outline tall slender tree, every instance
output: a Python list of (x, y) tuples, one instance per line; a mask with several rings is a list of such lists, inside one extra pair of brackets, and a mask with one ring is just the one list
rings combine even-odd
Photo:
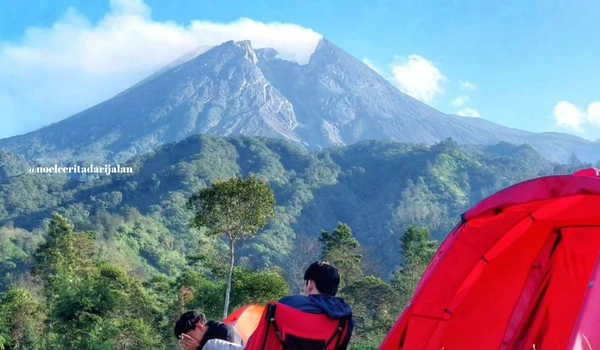
[(395, 272), (392, 284), (399, 290), (401, 299), (400, 304), (404, 307), (410, 300), (431, 259), (434, 255), (438, 247), (438, 242), (432, 239), (428, 228), (424, 227), (409, 226), (401, 239), (401, 251), (403, 254), (403, 263), (400, 269)]
[(84, 276), (84, 271), (90, 270), (92, 263), (92, 259), (95, 253), (95, 232), (75, 233), (73, 224), (62, 215), (54, 214), (49, 223), (46, 242), (37, 249), (34, 255), (36, 264), (32, 270), (33, 274), (40, 277), (45, 286), (45, 292), (50, 302), (54, 299), (58, 293), (58, 288), (65, 283), (69, 284)]
[(337, 227), (331, 232), (323, 230), (319, 239), (322, 245), (322, 255), (323, 259), (328, 261), (335, 265), (339, 270), (342, 276), (341, 287), (342, 289), (350, 284), (354, 281), (361, 278), (363, 274), (360, 266), (362, 255), (360, 252), (360, 245), (357, 239), (353, 235), (351, 228), (346, 223), (338, 223)]
[(253, 237), (268, 224), (269, 220), (274, 217), (275, 209), (275, 196), (268, 184), (251, 175), (246, 179), (235, 177), (225, 181), (217, 182), (193, 195), (188, 202), (188, 208), (194, 212), (194, 216), (191, 221), (191, 228), (207, 228), (210, 235), (219, 235), (224, 237), (229, 247), (229, 263), (224, 308), (224, 317), (228, 317), (233, 272), (235, 264), (235, 257), (236, 245), (242, 240)]

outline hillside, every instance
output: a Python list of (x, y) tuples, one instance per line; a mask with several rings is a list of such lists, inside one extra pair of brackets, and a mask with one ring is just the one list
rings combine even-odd
[(137, 155), (145, 154), (166, 143), (176, 142), (196, 134), (223, 136), (239, 135), (285, 139), (296, 143), (311, 151), (352, 144), (366, 140), (389, 140), (430, 145), (450, 137), (462, 144), (495, 144), (502, 141), (518, 144), (529, 144), (536, 150), (553, 161), (566, 161), (573, 152), (587, 161), (600, 160), (600, 148), (597, 143), (562, 134), (535, 134), (503, 127), (486, 121), (444, 114), (403, 93), (363, 63), (324, 38), (319, 44), (307, 65), (301, 65), (277, 58), (277, 53), (271, 49), (254, 50), (249, 41), (226, 42), (191, 59), (195, 55), (185, 56), (115, 97), (64, 120), (28, 134), (0, 140), (0, 149), (43, 164), (82, 162), (123, 162)]
[[(227, 138), (193, 136), (180, 142), (166, 145), (149, 154), (130, 160), (135, 173), (74, 180), (55, 174), (19, 174), (0, 181), (0, 226), (6, 226), (0, 237), (8, 251), (0, 255), (0, 260), (25, 259), (39, 240), (38, 234), (54, 211), (74, 221), (77, 229), (98, 231), (105, 254), (143, 275), (159, 272), (172, 275), (186, 265), (185, 255), (196, 253), (201, 236), (188, 228), (190, 215), (184, 204), (191, 193), (221, 179), (252, 173), (268, 180), (275, 192), (278, 206), (276, 218), (264, 233), (246, 244), (240, 252), (255, 267), (286, 266), (299, 237), (316, 236), (324, 229), (332, 229), (339, 222), (347, 223), (365, 249), (380, 257), (378, 276), (386, 278), (399, 262), (399, 238), (407, 225), (416, 224), (428, 226), (436, 239), (443, 239), (463, 211), (487, 195), (518, 182), (556, 171), (567, 172), (571, 170), (557, 168), (527, 146), (514, 146), (506, 143), (493, 146), (461, 146), (449, 140), (430, 147), (418, 145), (371, 141), (312, 154), (287, 141), (239, 137)], [(0, 264), (6, 273), (27, 268), (27, 264)]]
[[(600, 146), (598, 142), (591, 142), (583, 140), (579, 137), (570, 134), (553, 132), (535, 133), (502, 126), (491, 122), (481, 118), (466, 118), (459, 116), (454, 116), (463, 122), (478, 128), (483, 129), (492, 134), (489, 142), (507, 142), (519, 145), (522, 144), (528, 144), (549, 159), (554, 161), (565, 162), (573, 155), (589, 162), (595, 162), (600, 160), (599, 155)], [(482, 142), (484, 145), (488, 142)]]

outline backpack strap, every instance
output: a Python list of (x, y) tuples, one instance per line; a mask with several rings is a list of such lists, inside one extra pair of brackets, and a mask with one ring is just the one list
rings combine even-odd
[(323, 348), (323, 350), (326, 350), (337, 336), (336, 349), (340, 349), (340, 343), (342, 339), (343, 333), (346, 328), (347, 324), (347, 319), (345, 318), (341, 318), (343, 319), (340, 319), (338, 328), (336, 330), (332, 335)]
[(262, 350), (267, 350), (266, 347), (269, 331), (272, 325), (276, 332), (278, 338), (283, 349), (285, 350), (286, 348), (283, 338), (278, 326), (275, 318), (276, 308), (276, 304), (268, 304), (268, 309), (266, 315), (266, 320), (270, 323), (266, 330), (264, 339), (263, 340)]
[(264, 336), (263, 343), (261, 348), (262, 350), (266, 350), (266, 346), (270, 329), (271, 322), (274, 322), (275, 309), (275, 305), (271, 304), (267, 304), (267, 312), (265, 318), (269, 324), (266, 328), (266, 331)]

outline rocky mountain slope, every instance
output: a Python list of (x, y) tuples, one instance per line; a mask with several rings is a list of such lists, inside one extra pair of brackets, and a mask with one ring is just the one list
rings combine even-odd
[(431, 144), (450, 137), (459, 143), (491, 144), (506, 141), (518, 144), (527, 143), (552, 160), (565, 161), (573, 152), (585, 160), (600, 160), (600, 147), (595, 143), (565, 134), (536, 134), (503, 127), (486, 121), (444, 114), (403, 93), (363, 63), (324, 38), (317, 47), (308, 64), (302, 65), (277, 58), (277, 53), (271, 49), (253, 49), (249, 41), (226, 42), (182, 63), (178, 61), (109, 100), (62, 121), (28, 134), (0, 140), (0, 150), (17, 154), (31, 161), (58, 162), (75, 161), (122, 162), (136, 155), (148, 152), (165, 143), (175, 142), (195, 134), (227, 136), (236, 135), (281, 138), (298, 143), (309, 149), (353, 144), (362, 140), (393, 140), (403, 142)]

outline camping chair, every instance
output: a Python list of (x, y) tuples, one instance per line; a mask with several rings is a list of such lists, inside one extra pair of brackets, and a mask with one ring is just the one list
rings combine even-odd
[(250, 338), (245, 350), (337, 350), (346, 349), (348, 341), (348, 327), (349, 319), (333, 319), (324, 314), (314, 314), (306, 313), (282, 304), (272, 302), (268, 304), (263, 313), (262, 318), (256, 330)]

